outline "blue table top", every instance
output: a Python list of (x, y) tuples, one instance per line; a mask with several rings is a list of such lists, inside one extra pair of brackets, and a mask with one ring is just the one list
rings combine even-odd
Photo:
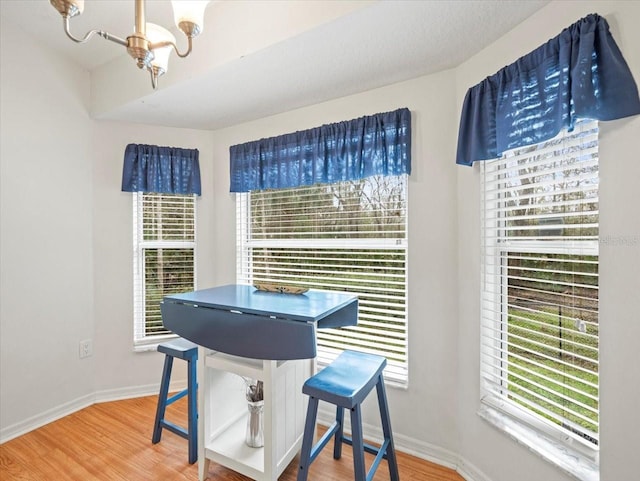
[(239, 311), (248, 314), (267, 315), (285, 319), (308, 322), (317, 321), (358, 300), (354, 295), (330, 291), (310, 290), (303, 294), (288, 294), (260, 291), (252, 286), (232, 284), (180, 294), (165, 296), (166, 300), (209, 308)]

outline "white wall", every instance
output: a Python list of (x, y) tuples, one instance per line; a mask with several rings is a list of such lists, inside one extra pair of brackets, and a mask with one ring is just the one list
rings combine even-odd
[[(134, 353), (132, 343), (133, 324), (132, 261), (132, 194), (120, 192), (124, 148), (129, 143), (146, 143), (199, 149), (204, 194), (197, 201), (198, 265), (198, 284), (204, 286), (213, 285), (215, 274), (213, 231), (212, 140), (210, 132), (91, 120), (88, 114), (89, 74), (31, 40), (2, 17), (1, 44), (1, 172), (0, 399), (0, 439), (7, 439), (95, 401), (158, 392), (163, 356), (156, 352)], [(85, 339), (93, 339), (94, 356), (79, 360), (78, 343)], [(185, 380), (185, 363), (177, 363), (172, 380), (179, 382)]]
[[(638, 295), (640, 264), (640, 219), (636, 209), (640, 165), (638, 153), (638, 139), (640, 135), (640, 117), (601, 124), (600, 151), (600, 234), (602, 239), (612, 236), (623, 239), (609, 244), (601, 242), (600, 269), (600, 287), (601, 481), (612, 481), (638, 479), (637, 462), (638, 432), (640, 428), (640, 413), (637, 406), (640, 395), (640, 371), (630, 367), (637, 364), (639, 350), (637, 341), (640, 337), (640, 299)], [(479, 386), (479, 241), (480, 237), (478, 171), (478, 167), (457, 169), (459, 244), (458, 262), (460, 302), (460, 333), (458, 351), (458, 421), (461, 432), (460, 453), (464, 459), (471, 461), (494, 481), (562, 481), (571, 479), (477, 417)], [(640, 81), (640, 33), (636, 24), (640, 17), (640, 2), (581, 2), (555, 1), (457, 69), (457, 98), (459, 111), (466, 89), (558, 34), (564, 28), (590, 13), (599, 13), (607, 18), (614, 36), (632, 70), (636, 81)]]
[[(229, 146), (248, 141), (408, 106), (412, 113), (412, 159), (413, 170), (409, 183), (409, 340), (410, 384), (407, 390), (393, 388), (388, 389), (392, 423), (397, 436), (396, 443), (403, 445), (410, 438), (423, 444), (410, 443), (409, 448), (454, 462), (452, 454), (458, 446), (455, 396), (456, 354), (458, 332), (457, 321), (456, 259), (457, 251), (456, 202), (454, 157), (457, 120), (455, 110), (455, 78), (450, 71), (358, 94), (214, 132), (214, 172), (216, 199), (216, 231), (218, 282), (226, 283), (235, 281), (235, 212), (234, 195), (224, 193), (229, 189), (228, 164)], [(375, 403), (371, 402), (365, 414), (365, 422), (379, 426)]]
[(78, 341), (93, 336), (92, 162), (90, 153), (91, 123), (87, 113), (89, 75), (65, 60), (52, 54), (2, 20), (0, 74), (1, 173), (0, 376), (0, 426), (5, 427), (40, 414), (50, 409), (92, 394), (94, 390), (93, 359), (79, 361), (78, 356)]

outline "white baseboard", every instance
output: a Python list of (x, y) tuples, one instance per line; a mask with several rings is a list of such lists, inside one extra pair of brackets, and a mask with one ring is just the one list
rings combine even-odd
[(463, 458), (459, 456), (459, 462), (458, 466), (456, 470), (465, 480), (470, 481), (491, 481), (491, 479), (485, 474), (475, 466)]
[(460, 463), (457, 470), (459, 475), (468, 481), (491, 481), (491, 479), (485, 474), (472, 464), (460, 457)]
[[(152, 395), (157, 395), (159, 391), (159, 383), (148, 385), (99, 391), (76, 399), (60, 405), (20, 422), (6, 427), (0, 430), (0, 444), (4, 443), (29, 432), (97, 403), (108, 402)], [(173, 392), (186, 388), (186, 381), (182, 381), (170, 384), (170, 391)]]
[(95, 403), (95, 394), (89, 394), (38, 414), (18, 423), (6, 427), (0, 430), (0, 444), (15, 438), (71, 414), (87, 407)]
[[(454, 470), (467, 481), (492, 481), (485, 474), (476, 467), (454, 452), (444, 448), (400, 434), (394, 432), (394, 445), (396, 450)], [(383, 435), (380, 427), (363, 423), (363, 434), (367, 439), (376, 443), (381, 444)], [(327, 427), (332, 424), (335, 418), (335, 411), (325, 411), (321, 408), (318, 412), (318, 423)], [(350, 429), (348, 416), (345, 416), (345, 432), (350, 434)]]
[[(152, 395), (157, 395), (159, 391), (159, 383), (147, 385), (97, 391), (96, 394), (96, 403), (110, 402)], [(175, 386), (171, 382), (170, 392), (182, 388), (181, 386)]]

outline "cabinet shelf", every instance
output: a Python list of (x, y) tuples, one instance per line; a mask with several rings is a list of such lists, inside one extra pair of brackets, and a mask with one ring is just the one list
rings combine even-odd
[(207, 458), (226, 466), (245, 475), (253, 478), (257, 478), (264, 473), (264, 448), (255, 448), (247, 446), (245, 442), (245, 438), (246, 426), (248, 414), (242, 416), (220, 433), (213, 439), (205, 445), (205, 453)]
[(214, 352), (206, 356), (205, 361), (206, 367), (228, 372), (252, 379), (261, 379), (263, 372), (263, 361), (259, 360), (239, 357), (217, 352)]

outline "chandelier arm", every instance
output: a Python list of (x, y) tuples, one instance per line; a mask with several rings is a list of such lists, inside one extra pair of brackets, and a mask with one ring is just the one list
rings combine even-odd
[(167, 41), (158, 42), (149, 45), (149, 49), (153, 49), (165, 47), (169, 46), (173, 47), (174, 50), (178, 57), (183, 58), (187, 57), (191, 53), (192, 49), (192, 37), (187, 35), (188, 41), (188, 48), (184, 53), (180, 53), (175, 43)]
[(97, 35), (107, 40), (117, 43), (126, 47), (128, 42), (126, 40), (108, 33), (108, 32), (100, 30), (92, 30), (86, 33), (82, 39), (77, 38), (72, 35), (69, 29), (69, 17), (63, 15), (63, 22), (64, 30), (67, 36), (72, 40), (77, 43), (84, 43), (88, 41), (93, 35)]

